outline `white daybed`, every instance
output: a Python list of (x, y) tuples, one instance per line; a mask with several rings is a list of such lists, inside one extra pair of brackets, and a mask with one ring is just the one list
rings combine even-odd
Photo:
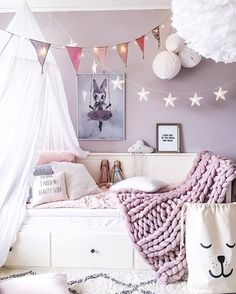
[[(27, 213), (16, 242), (12, 248), (7, 259), (6, 266), (13, 267), (59, 268), (91, 268), (96, 269), (100, 268), (127, 269), (147, 269), (148, 267), (134, 250), (126, 230), (120, 211), (117, 209), (93, 209), (60, 208), (56, 209), (27, 209)], [(184, 179), (191, 166), (196, 154), (150, 154), (142, 155), (120, 154), (91, 154), (85, 159), (81, 160), (87, 167), (90, 172), (97, 181), (98, 178), (100, 161), (105, 158), (109, 160), (111, 164), (117, 159), (121, 161), (126, 176), (139, 175), (154, 177), (171, 184), (178, 183)], [(230, 201), (230, 189), (227, 194), (227, 201)]]

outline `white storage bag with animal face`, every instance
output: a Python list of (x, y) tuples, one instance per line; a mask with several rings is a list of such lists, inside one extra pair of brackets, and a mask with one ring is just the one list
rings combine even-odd
[(205, 294), (212, 293), (216, 294), (221, 293), (236, 293), (236, 204), (213, 204), (187, 203), (186, 220), (186, 254), (188, 269), (188, 286), (190, 293), (203, 293)]

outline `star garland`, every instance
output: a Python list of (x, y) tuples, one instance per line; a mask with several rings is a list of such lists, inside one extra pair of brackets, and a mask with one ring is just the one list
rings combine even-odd
[[(201, 102), (200, 101), (205, 98), (198, 95), (195, 91), (194, 96), (188, 98), (191, 102), (191, 107), (197, 106), (199, 107), (201, 106)], [(169, 92), (168, 97), (164, 97), (163, 99), (165, 102), (165, 107), (170, 107), (168, 106), (175, 107), (175, 101), (179, 98), (177, 97), (173, 97), (171, 92), (170, 94)], [(217, 92), (213, 92), (216, 96), (216, 101), (220, 100), (220, 99), (225, 101), (226, 99), (225, 94), (229, 92), (227, 91), (222, 89), (222, 86), (220, 86)], [(151, 93), (150, 92), (144, 90), (146, 89), (142, 88), (141, 92), (137, 92), (137, 94), (139, 97), (139, 101), (146, 100), (144, 101), (148, 101), (147, 95)]]
[(170, 106), (175, 107), (174, 101), (178, 98), (176, 97), (172, 97), (172, 95), (173, 94), (169, 93), (168, 97), (162, 99), (165, 101), (166, 101), (165, 107), (166, 107)]
[(189, 98), (190, 101), (191, 99), (192, 104), (191, 102), (191, 107), (193, 107), (195, 105), (200, 106), (200, 100), (204, 99), (202, 98), (204, 97), (200, 97), (196, 94), (198, 93), (195, 93), (194, 96)]
[(124, 80), (120, 80), (120, 76), (118, 74), (115, 80), (111, 80), (111, 81), (113, 84), (113, 90), (116, 90), (117, 88), (121, 90), (123, 89), (123, 86), (122, 86), (125, 82)]
[(139, 95), (139, 101), (141, 102), (143, 100), (147, 102), (148, 100), (147, 94), (148, 96), (150, 93), (150, 92), (145, 90), (145, 88), (142, 88), (141, 92), (136, 93)]
[(95, 74), (97, 73), (97, 64), (94, 59), (92, 67), (92, 73)]
[(214, 93), (216, 96), (216, 101), (220, 100), (218, 99), (227, 100), (225, 98), (225, 94), (229, 91), (223, 91), (221, 86), (217, 92), (214, 92)]

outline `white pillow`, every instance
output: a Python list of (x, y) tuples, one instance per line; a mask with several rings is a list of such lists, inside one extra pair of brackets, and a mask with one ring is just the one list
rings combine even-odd
[(85, 166), (83, 164), (64, 162), (53, 162), (52, 164), (52, 168), (54, 172), (63, 172), (65, 173), (65, 177), (67, 193), (69, 199), (74, 200), (78, 199), (86, 195), (100, 193), (101, 191), (92, 177), (89, 173)]
[(138, 177), (132, 177), (119, 182), (114, 185), (109, 189), (112, 191), (116, 191), (122, 189), (136, 189), (144, 192), (148, 192), (150, 193), (155, 192), (168, 185), (165, 183), (153, 178), (146, 177), (140, 176), (136, 176)]
[(69, 294), (66, 275), (64, 274), (51, 273), (49, 274), (44, 274), (32, 276), (27, 276), (0, 281), (0, 293), (3, 294)]
[(63, 172), (59, 172), (61, 173), (57, 173), (49, 175), (45, 175), (35, 176), (34, 178), (32, 190), (32, 194), (31, 205), (34, 206), (44, 203), (59, 201), (68, 199), (66, 192), (65, 180), (65, 176)]

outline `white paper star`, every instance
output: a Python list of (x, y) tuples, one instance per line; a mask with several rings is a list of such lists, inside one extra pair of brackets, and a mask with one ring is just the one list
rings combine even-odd
[(118, 87), (121, 91), (123, 89), (122, 85), (124, 84), (124, 80), (120, 80), (119, 74), (118, 76), (117, 74), (116, 80), (111, 80), (111, 81), (113, 84), (113, 90), (117, 89)]
[(97, 72), (97, 65), (95, 61), (96, 60), (93, 61), (92, 70), (93, 74), (96, 74)]
[(225, 100), (225, 94), (229, 91), (223, 91), (222, 87), (221, 86), (217, 92), (214, 92), (214, 93), (216, 96), (216, 101), (218, 101), (220, 99)]
[(168, 97), (162, 99), (166, 101), (165, 107), (168, 107), (170, 105), (173, 107), (175, 107), (174, 102), (177, 98), (178, 97), (172, 97), (172, 95), (173, 94), (169, 93)]
[(202, 98), (204, 97), (198, 97), (197, 93), (195, 93), (194, 97), (192, 97), (188, 98), (192, 101), (191, 106), (191, 107), (195, 105), (201, 106), (200, 105), (200, 100), (204, 99)]
[(144, 87), (143, 89), (142, 87), (142, 91), (137, 93), (139, 96), (139, 101), (146, 100), (144, 101), (148, 101), (148, 97), (147, 96), (150, 92), (149, 91), (145, 91)]
[(85, 101), (87, 96), (87, 91), (82, 90), (84, 91), (82, 91), (83, 100)]

